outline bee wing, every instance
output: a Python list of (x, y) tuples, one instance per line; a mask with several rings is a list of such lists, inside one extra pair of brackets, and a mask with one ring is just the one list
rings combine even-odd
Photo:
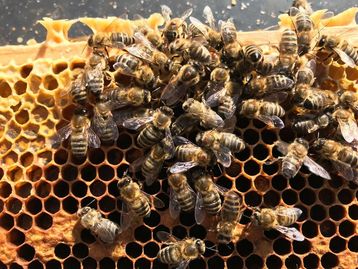
[(337, 119), (340, 129), (341, 133), (344, 139), (349, 143), (353, 142), (354, 140), (358, 140), (358, 127), (356, 121), (351, 118), (348, 119), (348, 121), (345, 121), (340, 118)]
[(156, 234), (159, 239), (160, 240), (164, 243), (173, 243), (181, 240), (179, 239), (173, 235), (165, 231), (158, 231)]
[(206, 104), (210, 107), (215, 107), (219, 105), (220, 103), (220, 99), (226, 94), (226, 90), (227, 89), (223, 88), (222, 89), (212, 94), (206, 99), (205, 100), (205, 104)]
[(139, 115), (136, 117), (144, 117), (144, 115), (148, 115), (152, 114), (152, 111), (146, 108), (141, 108), (143, 107), (137, 108), (133, 108), (131, 107), (126, 109), (120, 110), (116, 110), (112, 112), (114, 120), (118, 126), (122, 126), (124, 121), (130, 118), (133, 118), (133, 115)]
[(275, 115), (270, 115), (272, 116), (266, 115), (258, 115), (257, 118), (263, 122), (268, 125), (272, 125), (277, 128), (281, 129), (285, 126), (283, 121), (282, 120), (282, 119)]
[(284, 92), (279, 92), (271, 93), (267, 95), (266, 94), (263, 98), (265, 101), (281, 103), (285, 101), (288, 97), (288, 92), (282, 91)]
[(185, 172), (194, 167), (198, 165), (198, 163), (194, 162), (177, 162), (169, 168), (170, 173), (180, 173)]
[(108, 118), (105, 126), (101, 128), (100, 127), (96, 122), (99, 119), (96, 119), (96, 115), (94, 115), (94, 117), (92, 121), (93, 123), (93, 129), (97, 135), (98, 134), (100, 137), (102, 136), (105, 129), (109, 130), (110, 129), (113, 135), (113, 140), (115, 141), (118, 139), (119, 135), (118, 127), (117, 126), (113, 118), (113, 117)]
[(129, 119), (125, 120), (123, 123), (123, 127), (128, 128), (126, 129), (136, 130), (143, 126), (144, 125), (152, 121), (153, 120), (153, 116), (150, 116), (146, 117), (136, 117)]
[(329, 173), (320, 165), (310, 158), (311, 157), (306, 156), (303, 161), (305, 166), (313, 173), (323, 178), (330, 180), (331, 178)]
[[(99, 148), (101, 144), (100, 138), (97, 135), (93, 130), (92, 128), (88, 128), (88, 143), (89, 147), (95, 148)], [(117, 128), (116, 125), (115, 127)]]
[(176, 220), (180, 213), (180, 207), (179, 202), (178, 202), (176, 193), (170, 187), (170, 195), (169, 208), (169, 212), (172, 218)]
[(220, 130), (220, 131), (233, 133), (236, 127), (237, 119), (237, 118), (234, 114), (232, 117), (225, 119), (223, 128), (218, 130)]
[(193, 8), (188, 8), (190, 9), (185, 10), (181, 16), (179, 17), (181, 18), (183, 22), (192, 14), (193, 10)]
[(288, 149), (289, 143), (287, 143), (283, 141), (279, 140), (281, 141), (276, 141), (275, 144), (276, 145), (278, 150), (284, 155), (287, 155), (288, 151)]
[(331, 160), (332, 163), (335, 168), (339, 174), (340, 174), (346, 179), (350, 181), (354, 179), (354, 172), (352, 168), (347, 164), (337, 160)]
[(129, 169), (131, 173), (134, 173), (140, 171), (142, 165), (147, 156), (141, 156), (130, 164), (130, 168)]
[(196, 147), (199, 147), (186, 138), (182, 136), (176, 136), (175, 135), (174, 140), (175, 145), (179, 145), (190, 144)]
[(190, 16), (192, 17), (189, 18), (191, 23), (197, 28), (204, 37), (207, 37), (208, 35), (208, 34), (207, 30), (206, 25), (205, 25), (199, 20), (194, 17)]
[(209, 6), (205, 6), (203, 10), (203, 16), (207, 21), (209, 25), (213, 30), (217, 30), (216, 25), (215, 18), (211, 9)]
[(188, 264), (189, 266), (190, 260), (183, 260), (185, 261), (181, 261), (176, 269), (183, 269), (187, 268)]
[(139, 46), (131, 45), (133, 46), (127, 46), (125, 49), (126, 51), (136, 57), (146, 61), (148, 62), (152, 62), (152, 54), (149, 53), (143, 49)]
[(226, 188), (215, 183), (214, 182), (214, 186), (219, 193), (224, 196), (225, 194), (226, 193), (230, 190)]
[(231, 164), (231, 152), (229, 148), (222, 146), (217, 150), (213, 150), (213, 151), (215, 155), (218, 160), (218, 162), (222, 164), (225, 167), (229, 167)]
[(316, 63), (316, 60), (312, 59), (308, 61), (305, 65), (305, 67), (309, 68), (314, 74), (316, 71), (316, 65), (317, 67)]
[(166, 159), (169, 159), (173, 157), (175, 152), (175, 147), (172, 135), (171, 136), (171, 132), (169, 128), (168, 128), (165, 130), (166, 136), (162, 141), (162, 143), (161, 143), (164, 150), (164, 151), (168, 153), (168, 155)]
[(187, 86), (184, 84), (178, 85), (178, 82), (177, 77), (172, 78), (163, 90), (161, 95), (161, 99), (163, 100), (166, 105), (171, 106), (175, 104), (185, 96), (187, 92)]
[(152, 51), (156, 51), (156, 49), (150, 41), (140, 32), (135, 32), (137, 33), (133, 33), (135, 34), (133, 35), (137, 43), (141, 43), (142, 44)]
[(301, 12), (298, 8), (295, 7), (291, 7), (288, 12), (289, 16), (294, 17)]
[(356, 67), (356, 65), (353, 59), (342, 50), (338, 48), (333, 48), (333, 49), (339, 56), (341, 60), (349, 66), (349, 67), (354, 68)]
[(299, 232), (296, 228), (292, 227), (287, 227), (278, 225), (278, 226), (275, 227), (275, 229), (283, 234), (289, 238), (293, 240), (300, 241), (304, 241), (305, 238), (304, 237), (301, 232)]
[(200, 225), (204, 220), (206, 215), (205, 208), (203, 203), (203, 199), (202, 196), (200, 192), (197, 192), (196, 198), (195, 211), (195, 217), (196, 223)]
[(128, 207), (126, 203), (122, 201), (122, 210), (120, 220), (120, 226), (122, 230), (123, 231), (127, 230), (129, 227), (131, 223), (131, 219), (132, 217), (129, 211), (128, 212)]
[(163, 16), (165, 21), (167, 22), (171, 20), (172, 12), (172, 10), (166, 5), (161, 5), (161, 12)]
[(117, 62), (113, 64), (113, 68), (122, 74), (129, 76), (134, 76), (133, 72), (128, 66), (121, 62)]
[(205, 126), (209, 126), (217, 128), (221, 128), (223, 127), (225, 123), (223, 119), (214, 111), (209, 107), (208, 108), (210, 111), (209, 116), (207, 111), (202, 111), (200, 117), (201, 118), (204, 125)]
[(55, 135), (50, 139), (50, 143), (52, 147), (56, 148), (60, 146), (61, 142), (67, 139), (71, 135), (72, 131), (72, 129), (71, 124), (68, 124), (57, 131), (56, 135)]
[(141, 189), (141, 193), (146, 196), (149, 200), (149, 202), (152, 198), (153, 199), (153, 203), (154, 207), (158, 208), (161, 209), (159, 208), (163, 208), (165, 207), (165, 203), (160, 199), (157, 197), (153, 195), (151, 195), (147, 193), (142, 190)]

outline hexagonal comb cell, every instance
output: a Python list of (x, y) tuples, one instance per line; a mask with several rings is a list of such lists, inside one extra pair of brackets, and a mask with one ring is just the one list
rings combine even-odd
[[(302, 168), (295, 177), (288, 179), (281, 174), (281, 162), (271, 162), (279, 156), (275, 146), (277, 139), (290, 143), (297, 137), (290, 125), (280, 130), (268, 127), (259, 120), (240, 117), (234, 132), (246, 142), (246, 148), (240, 152), (233, 153), (231, 166), (224, 168), (218, 165), (211, 167), (213, 179), (217, 185), (237, 191), (242, 198), (243, 207), (247, 207), (237, 225), (239, 237), (228, 244), (217, 244), (215, 218), (208, 218), (200, 225), (196, 224), (194, 212), (181, 212), (176, 220), (171, 218), (169, 212), (169, 190), (164, 169), (159, 175), (159, 180), (143, 189), (150, 195), (160, 198), (165, 204), (163, 210), (152, 207), (150, 215), (142, 220), (134, 220), (129, 229), (120, 234), (117, 245), (108, 247), (102, 244), (91, 231), (82, 227), (76, 214), (79, 208), (89, 206), (98, 210), (106, 218), (119, 224), (123, 215), (123, 204), (120, 200), (117, 182), (134, 162), (147, 154), (149, 150), (138, 148), (137, 141), (138, 132), (120, 129), (118, 140), (96, 149), (90, 148), (85, 158), (77, 159), (72, 156), (69, 141), (65, 141), (56, 149), (47, 146), (51, 137), (70, 121), (76, 107), (71, 101), (61, 96), (61, 92), (69, 87), (70, 78), (85, 67), (86, 59), (76, 58), (66, 60), (49, 58), (18, 66), (4, 67), (9, 76), (0, 75), (0, 101), (14, 98), (9, 106), (1, 107), (0, 120), (0, 228), (3, 232), (8, 249), (0, 248), (0, 268), (107, 268), (169, 268), (155, 258), (163, 243), (157, 237), (157, 231), (167, 231), (180, 238), (191, 236), (203, 239), (208, 247), (202, 257), (189, 263), (189, 268), (321, 268), (351, 268), (344, 261), (356, 254), (358, 242), (356, 224), (358, 218), (357, 187), (353, 182), (348, 183), (340, 177), (335, 177), (329, 182)], [(275, 207), (279, 205), (299, 208), (304, 212), (294, 225), (306, 238), (303, 242), (291, 241), (275, 230), (264, 231), (250, 224), (254, 207)], [(329, 90), (336, 90), (343, 85), (352, 91), (357, 91), (358, 70), (328, 59), (322, 63), (317, 61), (317, 69), (326, 74), (329, 78), (323, 81), (317, 80), (317, 85)], [(111, 66), (109, 73), (118, 81), (127, 86), (130, 78), (115, 72)], [(2, 257), (4, 251), (12, 257), (11, 261)], [(125, 25), (124, 29), (128, 28), (129, 22), (120, 20)], [(165, 168), (172, 164), (171, 160), (165, 163)], [(176, 116), (182, 112), (181, 108), (175, 111)], [(87, 104), (87, 108), (92, 112), (92, 104)], [(44, 71), (42, 61), (49, 67)], [(62, 29), (63, 25), (58, 22), (57, 27)], [(142, 179), (140, 172), (134, 175)], [(82, 51), (85, 43), (80, 43)]]

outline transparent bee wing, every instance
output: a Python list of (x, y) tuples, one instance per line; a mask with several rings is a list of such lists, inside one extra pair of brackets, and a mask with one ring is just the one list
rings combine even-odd
[(296, 241), (304, 241), (305, 238), (304, 237), (301, 232), (299, 232), (296, 228), (292, 227), (288, 227), (282, 226), (278, 225), (280, 226), (276, 226), (275, 229), (283, 234), (289, 238)]
[(141, 167), (147, 156), (142, 156), (140, 157), (130, 164), (130, 168), (129, 169), (131, 173), (134, 173), (140, 171)]
[[(88, 143), (89, 147), (95, 148), (99, 148), (101, 144), (100, 138), (97, 135), (93, 130), (92, 128), (88, 128)], [(117, 128), (116, 125), (115, 127)]]
[(335, 168), (339, 174), (341, 174), (345, 179), (350, 181), (353, 180), (354, 176), (354, 172), (352, 168), (347, 164), (337, 160), (331, 160), (332, 163)]
[(223, 119), (214, 111), (209, 108), (211, 111), (210, 115), (208, 115), (202, 114), (200, 118), (202, 119), (202, 122), (204, 126), (209, 127), (218, 128), (222, 128), (224, 125), (225, 124)]
[(189, 19), (192, 24), (197, 28), (204, 37), (207, 37), (208, 35), (208, 34), (207, 30), (206, 25), (205, 25), (199, 20), (194, 17), (191, 16)]
[(205, 104), (206, 104), (210, 107), (215, 107), (219, 105), (220, 103), (220, 99), (225, 96), (226, 92), (226, 90), (227, 89), (223, 88), (222, 89), (216, 92), (211, 95), (205, 100)]
[(196, 223), (200, 225), (204, 220), (206, 215), (205, 206), (204, 208), (203, 200), (202, 196), (200, 192), (197, 192), (196, 198), (195, 211), (195, 217)]
[(179, 202), (178, 202), (176, 193), (170, 187), (170, 191), (169, 208), (169, 212), (171, 216), (173, 219), (177, 219), (180, 213), (180, 207)]
[(149, 116), (147, 117), (141, 117), (128, 119), (123, 122), (123, 127), (128, 128), (126, 129), (136, 130), (143, 126), (144, 125), (152, 121), (153, 120), (153, 116)]
[(281, 129), (285, 126), (283, 121), (282, 120), (282, 119), (277, 116), (273, 115), (270, 116), (266, 115), (258, 115), (257, 118), (263, 122), (268, 125), (272, 125), (277, 128)]
[[(225, 112), (223, 112), (224, 117), (225, 119), (229, 119), (233, 117), (236, 111), (237, 107), (234, 102), (233, 104), (232, 102), (231, 109), (229, 111)], [(226, 124), (226, 123), (227, 122), (223, 123)]]
[(282, 91), (284, 92), (279, 92), (271, 93), (267, 95), (266, 94), (263, 98), (265, 101), (281, 103), (285, 101), (288, 97), (289, 96), (288, 92)]
[(351, 118), (348, 119), (348, 121), (338, 118), (337, 120), (339, 125), (342, 136), (345, 140), (346, 141), (349, 143), (354, 142), (352, 141), (357, 140), (358, 136), (358, 127), (356, 121)]
[(162, 141), (161, 143), (164, 150), (168, 155), (166, 158), (167, 159), (169, 159), (173, 157), (175, 152), (175, 147), (172, 135), (171, 136), (171, 132), (169, 128), (168, 128), (165, 130), (166, 136)]
[(287, 143), (283, 141), (279, 140), (281, 141), (276, 141), (275, 144), (276, 145), (278, 150), (284, 155), (287, 155), (288, 151), (288, 149), (289, 143)]
[(181, 262), (180, 262), (177, 268), (175, 269), (183, 269), (187, 268), (188, 264), (189, 266), (190, 260), (186, 260)]
[(122, 210), (120, 220), (120, 226), (122, 231), (124, 231), (128, 229), (131, 223), (131, 219), (132, 217), (128, 210), (128, 207), (126, 203), (124, 202), (122, 202)]
[(122, 74), (129, 76), (134, 76), (133, 72), (128, 66), (121, 62), (117, 62), (113, 64), (113, 68)]
[(57, 131), (56, 135), (51, 138), (50, 141), (51, 146), (55, 148), (60, 146), (61, 142), (67, 139), (71, 135), (72, 131), (72, 129), (71, 124), (68, 124)]
[(160, 240), (165, 243), (176, 242), (181, 240), (179, 239), (173, 235), (165, 231), (158, 231), (156, 234), (159, 239)]
[(230, 190), (226, 188), (215, 183), (214, 182), (214, 186), (219, 193), (224, 196), (225, 194), (226, 193)]
[[(98, 124), (98, 120), (103, 120), (96, 118), (96, 113), (92, 120), (93, 125), (92, 126), (92, 127), (94, 131), (100, 138), (104, 135), (104, 131), (107, 130), (112, 130), (110, 131), (113, 135), (113, 138), (111, 138), (115, 141), (118, 139), (119, 135), (118, 127), (117, 126), (113, 119), (113, 117), (108, 118), (106, 121), (106, 125), (102, 127)], [(98, 118), (100, 116), (98, 115), (97, 115)]]
[(175, 78), (171, 79), (162, 92), (161, 99), (167, 106), (171, 106), (175, 104), (182, 99), (183, 99), (187, 92), (187, 86), (184, 84), (178, 85), (177, 78), (176, 76)]
[(122, 126), (124, 121), (130, 118), (137, 117), (143, 117), (146, 115), (151, 115), (153, 111), (149, 109), (145, 108), (132, 108), (131, 106), (131, 108), (120, 110), (118, 110), (112, 111), (113, 116), (114, 120), (118, 126)]
[(330, 180), (331, 178), (329, 173), (321, 166), (313, 160), (310, 157), (306, 156), (303, 161), (305, 166), (313, 173), (323, 178)]
[(145, 182), (147, 186), (151, 186), (157, 179), (158, 174), (157, 173), (153, 174), (153, 173), (149, 176), (145, 176)]
[(216, 25), (215, 18), (211, 9), (209, 6), (205, 6), (203, 10), (203, 17), (205, 18), (209, 25), (213, 30), (217, 30)]
[(215, 155), (218, 160), (218, 162), (222, 164), (225, 167), (229, 167), (231, 164), (231, 153), (229, 148), (221, 146), (218, 150), (213, 150), (213, 151)]
[(173, 140), (174, 140), (175, 145), (179, 145), (190, 144), (196, 147), (197, 147), (196, 145), (186, 138), (182, 136), (175, 136)]
[(133, 46), (127, 46), (125, 50), (129, 53), (136, 57), (146, 61), (148, 62), (152, 62), (152, 53), (147, 51), (139, 46), (135, 45), (131, 45)]
[(316, 61), (313, 59), (309, 60), (305, 65), (305, 67), (310, 68), (308, 69), (312, 70), (313, 73), (315, 73), (316, 69)]
[(339, 56), (342, 61), (350, 67), (355, 69), (356, 65), (353, 59), (342, 50), (338, 48), (333, 48), (333, 49)]
[(293, 17), (300, 13), (301, 12), (298, 8), (294, 7), (291, 7), (289, 10), (288, 15), (289, 13), (289, 16)]
[(179, 17), (181, 18), (183, 22), (192, 14), (193, 10), (193, 8), (188, 8), (190, 9), (185, 10), (181, 16)]
[(147, 193), (142, 190), (141, 189), (142, 194), (146, 196), (149, 200), (150, 202), (151, 198), (153, 200), (153, 204), (156, 208), (160, 209), (165, 207), (165, 203), (160, 199), (157, 197), (153, 195), (151, 195)]
[(165, 21), (167, 22), (170, 21), (172, 14), (172, 10), (166, 5), (161, 5), (161, 12)]
[(176, 162), (174, 165), (169, 168), (170, 173), (180, 173), (185, 172), (194, 167), (198, 165), (198, 163), (194, 162)]
[(223, 128), (221, 129), (220, 130), (220, 131), (233, 133), (236, 127), (237, 119), (237, 118), (234, 114), (232, 117), (225, 119)]

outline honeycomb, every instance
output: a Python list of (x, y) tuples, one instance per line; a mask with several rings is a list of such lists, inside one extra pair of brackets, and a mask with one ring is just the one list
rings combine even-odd
[[(155, 259), (161, 244), (155, 233), (160, 230), (171, 231), (175, 236), (182, 238), (188, 235), (203, 239), (209, 247), (216, 245), (216, 236), (207, 220), (201, 225), (197, 225), (192, 214), (182, 212), (178, 220), (171, 219), (168, 212), (168, 185), (165, 173), (150, 187), (144, 185), (144, 192), (160, 197), (167, 204), (164, 209), (152, 210), (150, 217), (135, 225), (119, 236), (121, 243), (110, 248), (96, 241), (90, 232), (82, 228), (75, 214), (78, 209), (95, 200), (92, 206), (98, 209), (103, 215), (116, 223), (120, 221), (121, 204), (117, 187), (117, 178), (122, 176), (132, 162), (145, 153), (134, 144), (136, 133), (121, 128), (118, 140), (114, 145), (89, 150), (87, 159), (80, 161), (72, 158), (66, 143), (56, 150), (48, 146), (48, 139), (71, 119), (74, 106), (70, 101), (60, 98), (60, 92), (67, 86), (74, 71), (84, 66), (86, 54), (82, 53), (85, 43), (68, 41), (67, 31), (75, 21), (53, 21), (45, 18), (41, 23), (47, 28), (47, 40), (38, 45), (30, 41), (28, 46), (9, 46), (0, 48), (0, 127), (0, 268), (49, 268), (53, 269), (62, 268), (168, 268)], [(242, 118), (234, 132), (244, 138), (249, 147), (237, 154), (231, 166), (222, 170), (214, 169), (215, 180), (219, 185), (236, 190), (242, 195), (244, 205), (270, 207), (279, 205), (296, 206), (304, 211), (296, 225), (306, 238), (303, 242), (291, 241), (282, 236), (276, 231), (265, 231), (252, 227), (239, 238), (227, 246), (218, 244), (218, 252), (207, 250), (203, 259), (196, 259), (190, 263), (189, 268), (353, 268), (358, 264), (358, 243), (357, 230), (358, 208), (357, 202), (358, 186), (338, 176), (329, 181), (310, 174), (303, 168), (295, 178), (288, 180), (278, 174), (278, 164), (268, 165), (264, 162), (277, 153), (272, 148), (276, 140), (292, 141), (296, 135), (287, 127), (280, 130), (268, 129), (262, 122)], [(321, 62), (319, 67), (329, 75), (321, 84), (333, 90), (341, 84), (351, 90), (358, 90), (358, 69), (346, 68), (338, 62)], [(357, 42), (358, 30), (353, 22), (356, 11), (351, 9), (335, 17), (331, 27), (327, 27), (323, 32), (342, 33)], [(119, 20), (108, 28), (113, 19), (86, 19), (80, 20), (96, 31), (109, 31), (120, 30), (131, 34), (133, 22)], [(240, 41), (262, 43), (263, 36), (260, 32), (239, 33)], [(154, 29), (164, 22), (159, 14), (154, 14), (145, 21), (137, 21), (133, 23), (145, 23)], [(273, 45), (278, 42), (279, 32), (274, 32), (266, 37)], [(240, 222), (239, 227), (245, 230), (249, 220), (243, 217)], [(285, 16), (281, 16), (281, 22), (285, 23)], [(244, 215), (251, 213), (246, 209)]]

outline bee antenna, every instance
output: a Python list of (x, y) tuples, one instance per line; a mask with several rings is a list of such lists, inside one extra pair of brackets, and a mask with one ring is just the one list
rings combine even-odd
[(96, 201), (96, 199), (94, 197), (93, 200), (86, 205), (84, 206), (87, 207)]
[(218, 253), (218, 250), (216, 246), (214, 246), (210, 247), (206, 246), (206, 249), (210, 250), (214, 252)]

